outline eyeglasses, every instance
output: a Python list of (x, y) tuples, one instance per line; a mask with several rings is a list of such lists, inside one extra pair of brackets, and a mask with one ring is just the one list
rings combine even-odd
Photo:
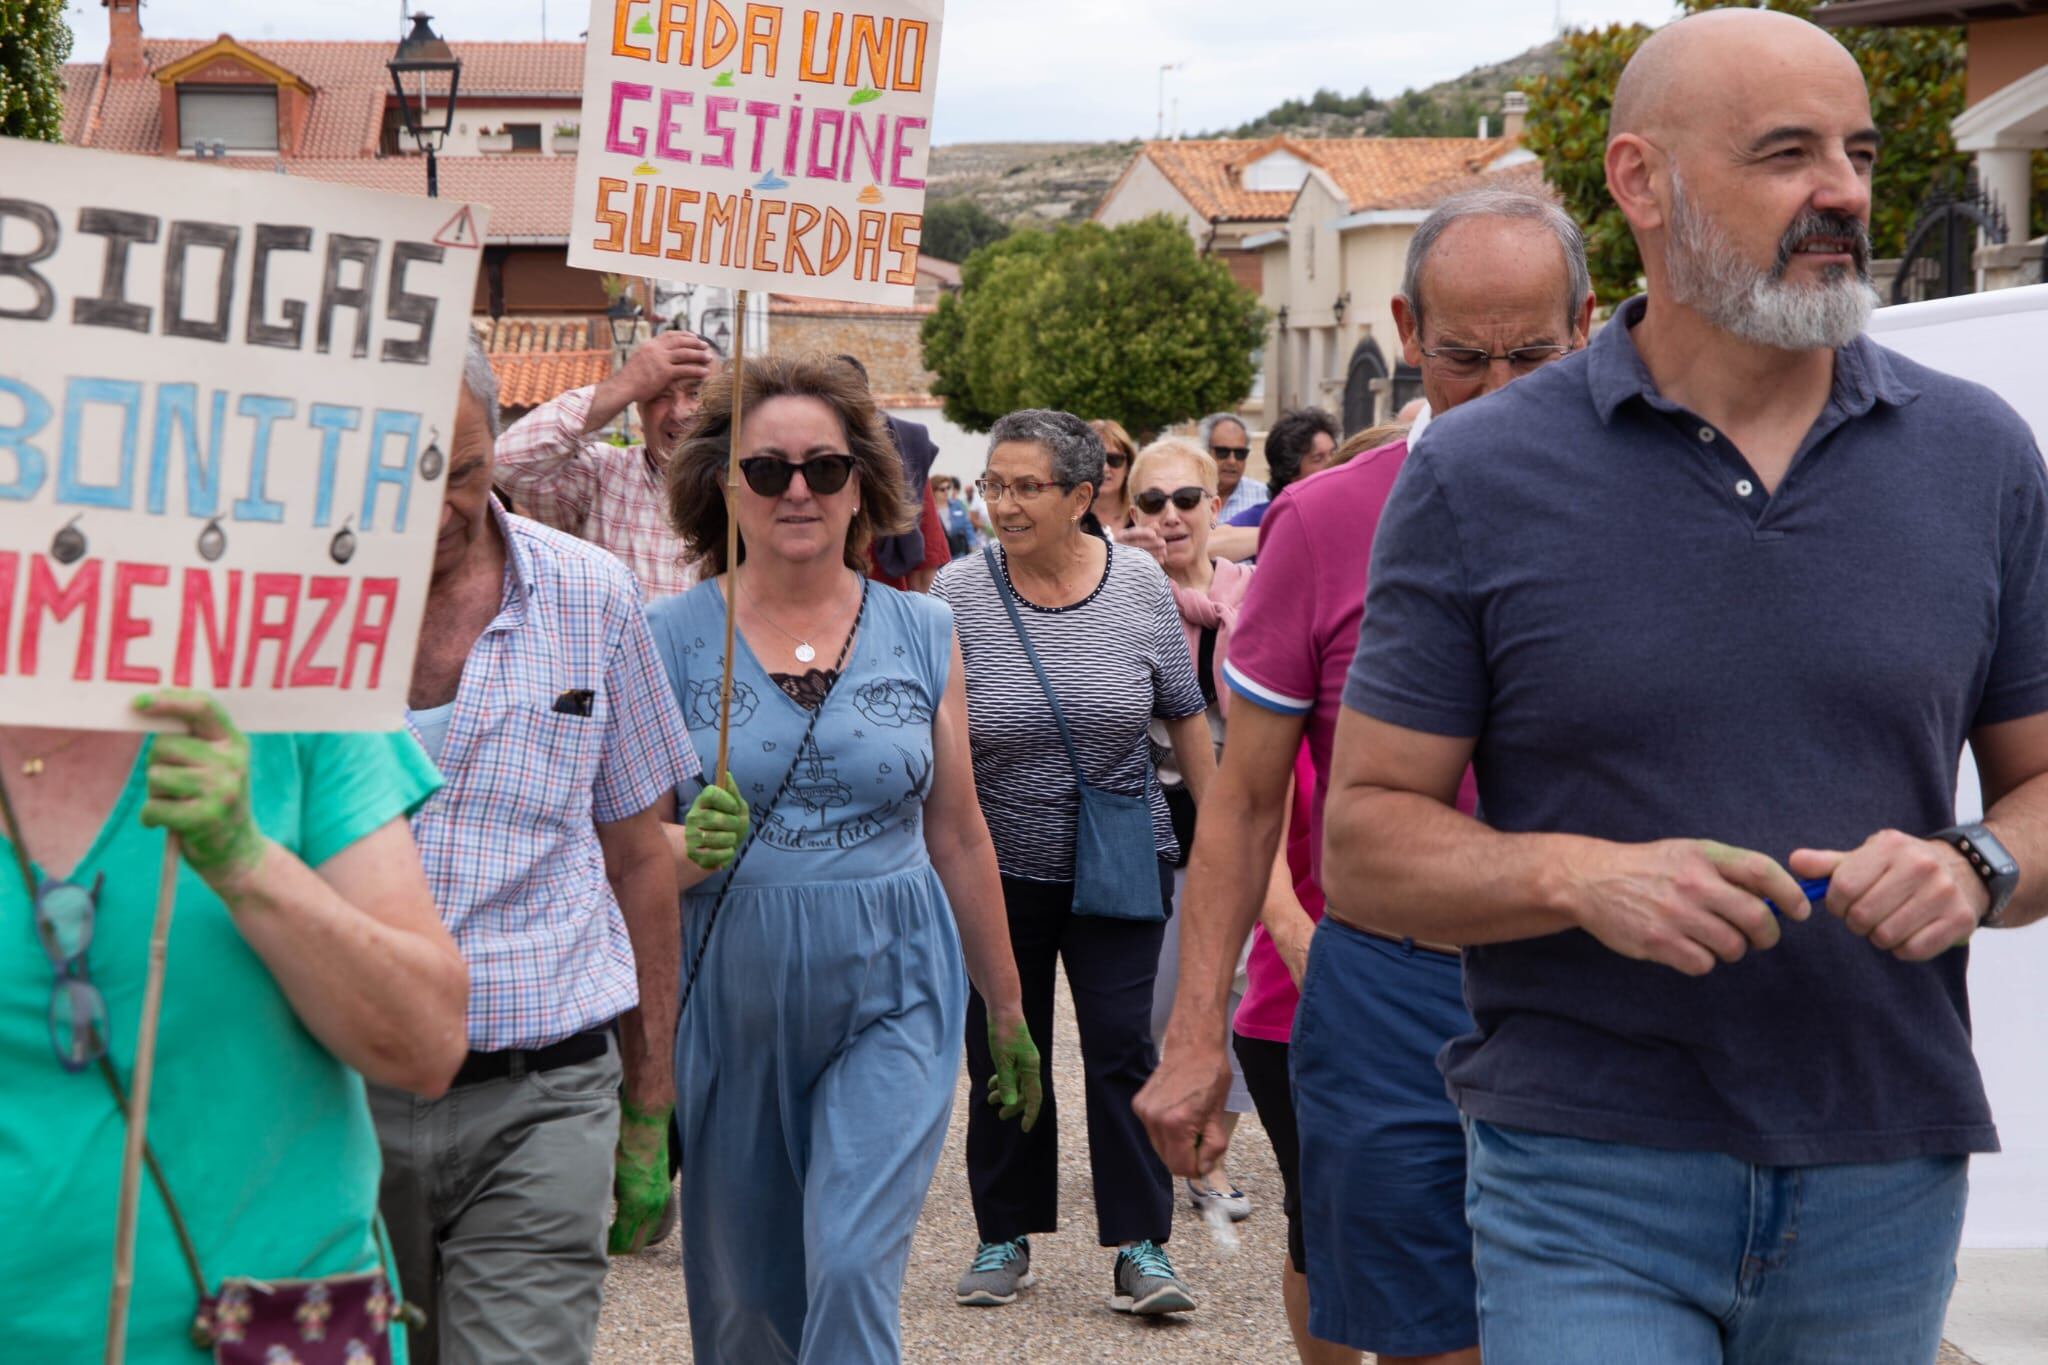
[(1422, 350), (1422, 355), (1436, 362), (1449, 374), (1455, 377), (1477, 377), (1495, 360), (1505, 360), (1516, 375), (1524, 375), (1569, 353), (1572, 348), (1562, 345), (1540, 345), (1523, 347), (1496, 354), (1475, 348), (1449, 347)]
[(1134, 502), (1138, 509), (1147, 515), (1159, 515), (1170, 500), (1179, 511), (1190, 512), (1213, 496), (1205, 489), (1198, 486), (1185, 486), (1169, 492), (1157, 489), (1147, 489), (1135, 495)]
[(997, 502), (1007, 495), (1020, 502), (1032, 501), (1056, 489), (1069, 492), (1073, 486), (1062, 482), (1048, 482), (1031, 479), (1024, 479), (1009, 483), (985, 477), (976, 481), (975, 488), (986, 501), (992, 503)]
[(106, 1052), (107, 1008), (101, 992), (87, 979), (86, 958), (92, 941), (100, 879), (89, 889), (67, 881), (45, 882), (37, 894), (33, 917), (38, 939), (56, 974), (47, 1012), (50, 1041), (58, 1062), (69, 1072), (79, 1072), (96, 1062)]
[(1105, 463), (1107, 467), (1120, 469), (1126, 467), (1130, 462), (1130, 456), (1119, 452), (1106, 452), (1105, 457)]
[(1251, 452), (1249, 447), (1210, 446), (1210, 452), (1212, 457), (1219, 461), (1243, 462), (1247, 460)]
[(771, 456), (756, 456), (740, 460), (740, 468), (748, 486), (755, 494), (765, 497), (779, 497), (787, 491), (795, 475), (801, 471), (810, 493), (827, 496), (837, 493), (845, 487), (856, 465), (854, 457), (849, 454), (814, 455), (805, 461), (787, 461)]

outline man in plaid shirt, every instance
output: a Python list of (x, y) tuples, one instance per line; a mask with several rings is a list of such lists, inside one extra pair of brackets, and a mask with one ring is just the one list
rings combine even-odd
[(374, 1089), (371, 1102), (385, 1156), (382, 1205), (405, 1293), (428, 1309), (429, 1327), (413, 1334), (412, 1358), (421, 1365), (476, 1365), (509, 1360), (588, 1361), (594, 1341), (607, 1253), (605, 1211), (618, 1165), (612, 1251), (639, 1250), (655, 1229), (667, 1198), (666, 1131), (674, 1100), (672, 1054), (679, 961), (677, 868), (653, 808), (699, 766), (652, 645), (636, 584), (606, 552), (502, 510), (490, 495), (496, 388), (487, 356), (472, 342), (457, 419), (420, 650), (411, 682), (409, 722), (447, 779), (412, 822), (436, 905), (469, 966), (468, 1055), (446, 1096), (430, 1100)]
[[(538, 407), (498, 438), (495, 454), (496, 485), (529, 517), (610, 551), (634, 574), (647, 600), (687, 590), (698, 578), (668, 520), (665, 484), (665, 465), (697, 406), (698, 388), (719, 364), (716, 353), (700, 337), (676, 329), (654, 336), (635, 349), (625, 366), (598, 385), (570, 391)], [(629, 405), (636, 405), (646, 445), (618, 447), (590, 439)]]

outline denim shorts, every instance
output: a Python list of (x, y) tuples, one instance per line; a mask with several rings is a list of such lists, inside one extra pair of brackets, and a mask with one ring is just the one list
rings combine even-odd
[(1967, 1158), (1943, 1155), (1883, 1163), (1793, 1167), (1754, 1166), (1716, 1153), (1662, 1150), (1529, 1132), (1474, 1120), (1469, 1123), (1470, 1171), (1468, 1214), (1474, 1234), (1482, 1347), (1487, 1365), (1546, 1365), (1563, 1360), (1687, 1362), (1718, 1365), (1933, 1365), (1939, 1347), (1967, 1195)]
[(1295, 1020), (1291, 1053), (1312, 1335), (1379, 1354), (1424, 1355), (1469, 1348), (1478, 1341), (1470, 1234), (1465, 1221), (1466, 1152), (1464, 1131), (1434, 1059), (1446, 1041), (1472, 1027), (1461, 994), (1459, 959), (1367, 935), (1332, 917), (1322, 921), (1314, 937)]

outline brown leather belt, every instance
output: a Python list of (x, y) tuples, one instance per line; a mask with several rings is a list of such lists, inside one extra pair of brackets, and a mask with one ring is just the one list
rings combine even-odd
[(1460, 950), (1456, 946), (1445, 945), (1394, 935), (1359, 925), (1341, 916), (1326, 910), (1327, 916), (1336, 920), (1347, 928), (1366, 936), (1409, 949), (1424, 951), (1454, 959), (1461, 958)]

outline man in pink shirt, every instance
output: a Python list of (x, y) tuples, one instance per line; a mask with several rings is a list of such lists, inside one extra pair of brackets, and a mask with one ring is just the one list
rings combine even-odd
[[(1290, 1043), (1241, 1036), (1238, 1051), (1289, 1187), (1290, 1261), (1282, 1282), (1298, 1352), (1305, 1363), (1352, 1361), (1368, 1349), (1385, 1365), (1411, 1360), (1478, 1365), (1475, 1289), (1464, 1210), (1463, 1130), (1434, 1066), (1435, 1050), (1466, 1027), (1456, 950), (1377, 936), (1326, 921), (1317, 927)], [(1239, 700), (1216, 784), (1198, 829), (1183, 911), (1180, 987), (1156, 1072), (1135, 1105), (1170, 1169), (1184, 1175), (1215, 1163), (1228, 1070), (1225, 1007), (1237, 954), (1261, 909), (1304, 734), (1315, 774), (1309, 813), (1312, 869), (1321, 869), (1322, 806), (1344, 683), (1359, 634), (1374, 528), (1408, 451), (1399, 440), (1295, 485), (1273, 502), (1260, 528), (1258, 568), (1226, 660), (1226, 679)], [(1416, 232), (1394, 308), (1407, 360), (1419, 367), (1432, 412), (1448, 411), (1585, 344), (1593, 304), (1579, 229), (1550, 200), (1516, 192), (1479, 191), (1447, 199)], [(1255, 1020), (1268, 1012), (1255, 981), (1249, 1001)], [(1459, 803), (1473, 809), (1469, 773)]]

